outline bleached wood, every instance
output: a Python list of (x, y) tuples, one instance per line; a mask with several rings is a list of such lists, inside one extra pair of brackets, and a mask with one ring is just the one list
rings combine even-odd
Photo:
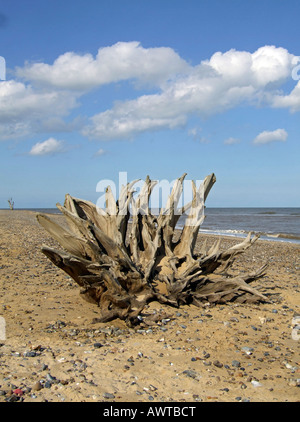
[[(221, 238), (207, 251), (206, 242), (203, 242), (198, 253), (194, 251), (201, 224), (204, 219), (205, 201), (216, 179), (213, 173), (204, 179), (198, 190), (192, 181), (193, 197), (191, 202), (178, 209), (178, 205), (182, 191), (185, 174), (178, 178), (173, 187), (165, 207), (161, 209), (158, 216), (152, 215), (149, 206), (150, 197), (156, 182), (147, 177), (139, 194), (135, 199), (133, 187), (137, 180), (122, 187), (118, 201), (114, 198), (111, 188), (107, 187), (105, 195), (106, 205), (102, 210), (91, 202), (66, 195), (64, 205), (56, 204), (66, 219), (68, 229), (54, 222), (47, 215), (37, 214), (38, 221), (67, 252), (43, 246), (42, 251), (55, 265), (69, 274), (80, 286), (80, 296), (86, 300), (99, 306), (101, 322), (109, 321), (115, 318), (124, 319), (129, 325), (138, 322), (137, 317), (149, 301), (156, 300), (162, 303), (177, 307), (189, 302), (201, 306), (202, 302), (221, 303), (228, 301), (248, 302), (266, 301), (269, 299), (248, 283), (264, 276), (266, 267), (264, 266), (248, 275), (230, 276), (227, 270), (231, 267), (237, 255), (244, 252), (257, 241), (258, 237), (250, 234), (238, 244), (226, 250), (221, 250)], [(188, 213), (184, 227), (176, 241), (174, 239), (176, 226), (181, 213)]]

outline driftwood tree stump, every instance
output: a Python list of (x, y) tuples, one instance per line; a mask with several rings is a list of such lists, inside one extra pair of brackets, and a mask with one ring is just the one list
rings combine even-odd
[[(138, 197), (134, 199), (133, 182), (122, 187), (119, 199), (116, 202), (109, 186), (106, 190), (106, 206), (103, 210), (90, 202), (66, 195), (64, 206), (56, 205), (66, 218), (69, 229), (62, 227), (43, 214), (37, 214), (38, 221), (66, 251), (61, 251), (46, 246), (42, 246), (42, 252), (56, 265), (72, 277), (81, 288), (80, 295), (88, 301), (97, 304), (100, 309), (100, 321), (105, 322), (118, 318), (124, 320), (130, 325), (138, 321), (138, 317), (146, 304), (153, 300), (176, 307), (184, 304), (223, 303), (230, 301), (253, 303), (260, 301), (269, 301), (266, 297), (250, 286), (250, 282), (264, 276), (265, 266), (249, 275), (230, 276), (227, 271), (236, 256), (250, 247), (259, 238), (250, 234), (242, 242), (224, 251), (219, 250), (220, 240), (207, 251), (204, 242), (198, 254), (194, 252), (197, 235), (204, 218), (204, 203), (208, 194), (216, 179), (214, 174), (207, 176), (198, 190), (192, 181), (193, 193), (193, 200), (178, 210), (178, 206), (185, 174), (175, 182), (165, 208), (161, 210), (158, 216), (153, 215), (149, 208), (150, 195), (156, 183), (147, 177)], [(175, 228), (181, 214), (189, 212), (184, 227), (175, 241)]]

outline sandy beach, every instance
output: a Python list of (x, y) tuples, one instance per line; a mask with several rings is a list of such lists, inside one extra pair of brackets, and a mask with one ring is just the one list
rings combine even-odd
[[(34, 211), (0, 210), (0, 317), (5, 323), (5, 339), (0, 340), (0, 401), (51, 402), (241, 402), (295, 402), (300, 400), (300, 336), (294, 325), (300, 313), (299, 260), (300, 246), (292, 243), (258, 240), (253, 247), (237, 258), (232, 271), (253, 271), (268, 261), (269, 265), (266, 276), (254, 283), (272, 302), (256, 305), (230, 304), (214, 306), (171, 308), (153, 301), (146, 310), (148, 314), (161, 313), (162, 318), (151, 326), (142, 323), (133, 330), (119, 320), (104, 324), (94, 321), (100, 313), (96, 306), (79, 298), (79, 288), (71, 278), (52, 264), (40, 251), (42, 244), (58, 247), (54, 240), (37, 224)], [(220, 247), (225, 248), (241, 241), (234, 238), (224, 238)], [(199, 245), (205, 237), (212, 243), (216, 237), (200, 235)], [(53, 215), (54, 220), (62, 221), (62, 215)]]

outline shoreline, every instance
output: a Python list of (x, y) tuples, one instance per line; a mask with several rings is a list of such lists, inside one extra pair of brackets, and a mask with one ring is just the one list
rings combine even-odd
[[(72, 279), (52, 264), (41, 252), (42, 243), (57, 248), (56, 242), (37, 224), (34, 211), (23, 212), (6, 210), (0, 212), (0, 315), (6, 323), (6, 339), (0, 341), (0, 402), (11, 401), (17, 388), (23, 393), (15, 399), (27, 402), (143, 402), (147, 403), (164, 402), (168, 403), (181, 402), (299, 402), (300, 354), (300, 342), (293, 322), (300, 314), (300, 277), (299, 246), (294, 243), (259, 240), (243, 254), (237, 256), (232, 272), (250, 272), (269, 262), (266, 276), (254, 283), (272, 302), (253, 305), (229, 304), (203, 307), (185, 306), (174, 308), (153, 302), (148, 305), (144, 314), (161, 314), (164, 318), (152, 325), (141, 324), (134, 329), (126, 327), (123, 321), (116, 320), (109, 324), (95, 322), (99, 313), (98, 307), (82, 300), (79, 294), (80, 289)], [(242, 239), (222, 236), (221, 249), (233, 246)], [(197, 247), (206, 239), (209, 248), (220, 236), (200, 235), (197, 240)], [(50, 214), (55, 221), (63, 222), (63, 215)]]
[[(223, 230), (219, 230), (201, 229), (201, 225), (198, 235), (211, 236), (225, 237), (238, 239), (245, 238), (250, 231), (255, 235), (259, 235), (261, 240), (279, 242), (285, 242), (295, 244), (300, 244), (300, 236), (298, 235), (287, 233), (275, 233), (273, 234), (264, 232), (254, 231), (249, 230), (249, 231), (230, 229)], [(5, 212), (31, 213), (35, 215), (38, 213), (45, 214), (50, 217), (57, 216), (63, 217), (63, 214), (58, 210), (55, 212), (46, 212), (42, 210), (48, 210), (43, 208), (39, 209), (37, 208), (32, 210), (28, 209), (16, 209), (12, 211), (7, 209), (0, 209), (0, 213)], [(184, 226), (176, 226), (176, 230), (182, 230)]]

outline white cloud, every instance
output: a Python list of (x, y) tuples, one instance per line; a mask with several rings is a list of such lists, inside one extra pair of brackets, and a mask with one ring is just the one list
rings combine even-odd
[(38, 156), (51, 155), (65, 151), (64, 150), (64, 142), (62, 141), (57, 140), (53, 138), (50, 138), (46, 140), (45, 141), (36, 143), (32, 148), (29, 154), (31, 155)]
[(284, 129), (276, 129), (278, 130), (270, 131), (264, 131), (262, 132), (258, 135), (256, 137), (253, 141), (254, 144), (266, 144), (271, 142), (278, 141), (284, 142), (287, 140), (288, 134)]
[(240, 143), (240, 140), (239, 139), (232, 137), (230, 137), (228, 138), (224, 141), (225, 146), (226, 145), (231, 145)]
[(23, 137), (33, 133), (39, 132), (43, 127), (44, 123), (50, 118), (61, 118), (66, 116), (71, 109), (75, 108), (76, 104), (76, 96), (65, 91), (51, 90), (36, 90), (30, 85), (26, 85), (23, 83), (12, 80), (0, 82), (0, 139), (6, 139)]
[(290, 94), (286, 95), (274, 95), (271, 102), (272, 103), (272, 107), (277, 108), (288, 108), (293, 112), (300, 111), (300, 82), (299, 80), (297, 84), (295, 87), (291, 92)]
[(68, 52), (60, 56), (54, 61), (53, 65), (42, 63), (27, 64), (24, 68), (17, 68), (17, 74), (18, 76), (35, 83), (66, 89), (85, 90), (102, 85), (129, 79), (136, 79), (140, 82), (149, 83), (160, 84), (171, 77), (188, 69), (187, 63), (173, 50), (167, 47), (150, 48), (146, 49), (141, 46), (139, 42), (119, 42), (109, 47), (100, 48), (95, 58), (90, 54), (79, 55), (73, 52)]
[[(30, 134), (48, 132), (79, 131), (87, 137), (103, 140), (131, 138), (143, 132), (171, 129), (184, 126), (191, 116), (206, 117), (245, 104), (262, 107), (287, 108), (293, 111), (300, 111), (300, 82), (288, 93), (281, 92), (278, 88), (291, 76), (295, 63), (295, 57), (285, 49), (272, 46), (264, 46), (253, 52), (230, 50), (226, 52), (216, 52), (210, 59), (202, 61), (197, 66), (191, 66), (169, 47), (144, 48), (137, 42), (120, 42), (108, 47), (100, 48), (95, 58), (92, 54), (79, 55), (73, 52), (68, 52), (58, 57), (53, 64), (41, 63), (26, 64), (23, 68), (18, 68), (16, 74), (23, 82), (15, 80), (5, 81), (0, 84), (0, 139), (19, 138)], [(118, 101), (109, 109), (99, 112), (96, 103), (89, 107), (93, 114), (84, 118), (85, 109), (80, 107), (76, 117), (75, 108), (80, 106), (78, 100), (92, 89), (96, 89), (106, 84), (118, 83), (127, 80), (134, 81), (136, 88), (141, 90), (144, 84), (151, 84), (154, 93), (147, 95), (142, 91), (127, 101)], [(70, 114), (74, 110), (71, 122), (66, 119)], [(104, 110), (99, 91), (101, 110)]]
[(89, 125), (84, 128), (83, 134), (93, 138), (103, 139), (124, 138), (133, 136), (144, 131), (175, 128), (184, 125), (187, 121), (190, 115), (207, 116), (236, 107), (245, 102), (254, 105), (265, 105), (275, 107), (275, 101), (282, 101), (281, 107), (288, 107), (300, 100), (300, 95), (298, 91), (294, 93), (294, 97), (286, 99), (283, 95), (278, 94), (276, 83), (280, 84), (290, 75), (293, 65), (293, 55), (289, 54), (287, 50), (270, 46), (265, 46), (252, 53), (231, 50), (225, 53), (216, 53), (208, 60), (202, 62), (187, 72), (170, 81), (164, 85), (160, 93), (149, 95), (144, 95), (136, 99), (116, 104), (113, 108), (97, 114), (92, 117)]

